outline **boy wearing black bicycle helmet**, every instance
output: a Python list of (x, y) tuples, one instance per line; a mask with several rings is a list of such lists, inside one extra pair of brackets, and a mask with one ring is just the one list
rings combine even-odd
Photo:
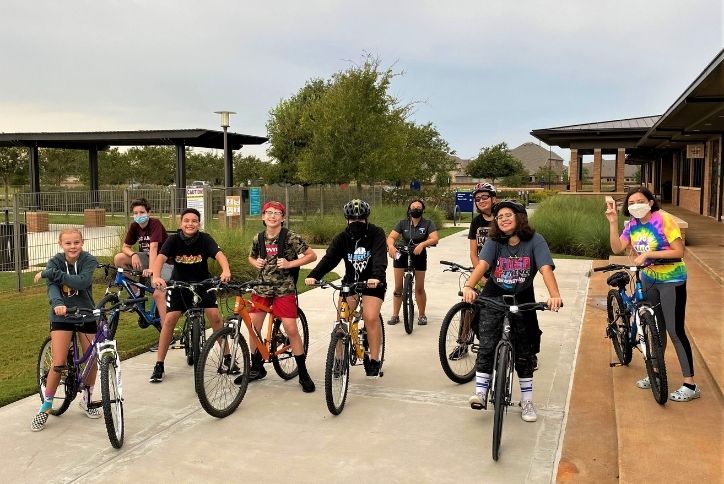
[(343, 206), (343, 212), (348, 224), (344, 231), (334, 237), (324, 256), (304, 281), (306, 285), (314, 285), (343, 260), (345, 265), (344, 283), (349, 283), (366, 280), (369, 286), (362, 291), (363, 307), (363, 317), (369, 338), (371, 363), (367, 369), (367, 377), (379, 377), (381, 340), (380, 321), (380, 312), (385, 293), (385, 279), (387, 264), (386, 237), (383, 229), (367, 222), (372, 209), (366, 201), (359, 199), (353, 199)]
[[(546, 241), (529, 226), (526, 209), (515, 200), (503, 200), (493, 207), (495, 222), (490, 231), (490, 237), (480, 253), (480, 261), (463, 288), (463, 299), (467, 302), (473, 302), (477, 295), (473, 287), (489, 269), (490, 275), (481, 293), (482, 296), (503, 298), (504, 295), (513, 295), (516, 303), (535, 302), (533, 280), (537, 272), (541, 273), (550, 296), (547, 302), (549, 309), (556, 311), (561, 307), (562, 301), (553, 271), (554, 265)], [(536, 333), (539, 337), (536, 313), (532, 311), (513, 316), (511, 323), (514, 336), (515, 366), (521, 389), (522, 420), (533, 423), (537, 418), (532, 399), (534, 368), (532, 358), (535, 353)], [(468, 400), (473, 409), (484, 409), (487, 405), (487, 395), (493, 368), (495, 347), (500, 339), (504, 313), (490, 308), (483, 308), (479, 311), (478, 324), (479, 346), (476, 363), (476, 393)]]

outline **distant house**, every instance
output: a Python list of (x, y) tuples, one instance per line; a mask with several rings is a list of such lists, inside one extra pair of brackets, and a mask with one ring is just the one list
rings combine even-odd
[(526, 170), (530, 175), (529, 182), (534, 183), (538, 181), (535, 176), (536, 172), (541, 168), (550, 168), (552, 172), (556, 174), (559, 182), (563, 182), (563, 158), (556, 153), (537, 144), (530, 142), (526, 142), (511, 150), (510, 153), (521, 162)]
[(471, 160), (469, 159), (463, 159), (453, 155), (449, 155), (454, 159), (456, 163), (456, 168), (450, 172), (450, 178), (452, 184), (470, 184), (474, 183), (474, 179), (471, 176), (467, 175), (465, 171), (467, 167)]
[[(603, 159), (602, 161), (601, 174), (601, 183), (615, 183), (615, 167), (616, 161)], [(624, 167), (624, 182), (627, 184), (639, 182), (640, 170), (640, 166), (627, 164)], [(593, 173), (593, 162), (585, 162), (581, 164), (585, 178), (591, 177)]]

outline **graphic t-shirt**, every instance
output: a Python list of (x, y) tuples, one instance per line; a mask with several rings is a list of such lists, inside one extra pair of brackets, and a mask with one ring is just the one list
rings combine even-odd
[[(278, 268), (276, 262), (279, 256), (278, 251), (278, 235), (270, 239), (265, 233), (266, 263), (260, 272), (260, 279), (270, 282), (270, 286), (258, 286), (254, 289), (259, 296), (268, 297), (295, 293), (295, 286), (293, 278), (289, 270), (283, 270)], [(290, 260), (295, 260), (309, 248), (299, 234), (289, 231), (287, 237), (285, 251), (286, 253), (281, 257)], [(249, 256), (256, 259), (260, 256), (259, 245), (259, 240), (256, 236), (253, 241)]]
[[(648, 251), (671, 250), (671, 242), (682, 236), (680, 230), (674, 219), (667, 214), (663, 214), (659, 211), (652, 212), (649, 221), (644, 223), (634, 217), (626, 223), (620, 238), (631, 244), (635, 252), (639, 255)], [(643, 279), (649, 283), (670, 283), (687, 281), (687, 269), (683, 262), (675, 262), (671, 264), (659, 265), (653, 265), (644, 269), (641, 273)]]
[(199, 282), (210, 277), (210, 273), (208, 267), (208, 258), (213, 258), (221, 251), (217, 244), (209, 234), (203, 232), (199, 232), (190, 240), (184, 240), (179, 232), (168, 238), (159, 251), (159, 253), (165, 255), (168, 259), (174, 263), (174, 267), (171, 279), (187, 282)]
[(521, 241), (515, 246), (510, 246), (491, 239), (484, 245), (479, 257), (490, 265), (490, 276), (485, 286), (482, 295), (487, 296), (496, 296), (517, 294), (531, 287), (535, 276), (540, 267), (547, 265), (555, 268), (549, 249), (545, 240), (542, 236), (536, 233), (529, 241)]
[(493, 223), (493, 220), (485, 220), (482, 214), (478, 214), (471, 223), (468, 235), (468, 240), (476, 240), (477, 246), (477, 252), (479, 253), (487, 239), (489, 230)]
[(168, 235), (163, 225), (158, 219), (150, 218), (146, 227), (142, 227), (135, 221), (130, 224), (128, 231), (124, 240), (125, 245), (134, 246), (137, 242), (139, 246), (139, 252), (149, 253), (151, 242), (158, 242), (159, 249), (168, 237)]

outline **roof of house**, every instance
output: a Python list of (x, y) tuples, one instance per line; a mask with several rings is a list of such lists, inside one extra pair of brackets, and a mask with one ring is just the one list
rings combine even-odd
[(526, 169), (531, 173), (536, 171), (542, 166), (548, 164), (549, 160), (556, 162), (563, 162), (563, 158), (556, 153), (537, 144), (530, 142), (526, 142), (511, 150), (510, 153), (521, 162)]

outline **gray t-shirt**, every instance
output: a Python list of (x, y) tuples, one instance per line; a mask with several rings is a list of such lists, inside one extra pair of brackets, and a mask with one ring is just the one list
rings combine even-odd
[(490, 263), (490, 276), (483, 295), (495, 296), (505, 294), (516, 294), (532, 286), (534, 277), (541, 266), (549, 265), (555, 268), (546, 240), (536, 232), (530, 241), (520, 241), (518, 245), (512, 246), (491, 240), (484, 244), (479, 254), (480, 259)]
[(437, 231), (435, 224), (432, 220), (423, 218), (421, 218), (419, 223), (416, 226), (411, 223), (409, 219), (400, 220), (395, 226), (394, 231), (398, 232), (402, 237), (405, 244), (409, 243), (410, 239), (416, 244), (427, 240), (430, 234)]

